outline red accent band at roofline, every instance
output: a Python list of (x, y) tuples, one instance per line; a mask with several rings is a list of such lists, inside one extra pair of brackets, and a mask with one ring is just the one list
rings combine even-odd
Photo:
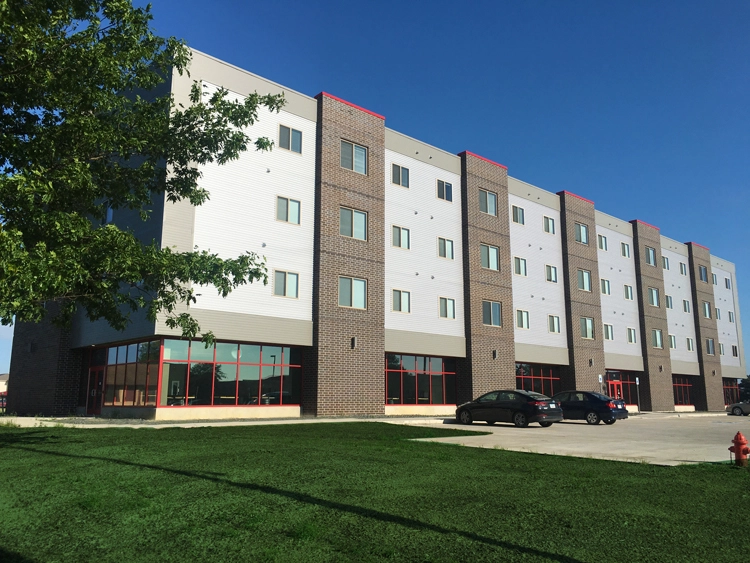
[(470, 151), (463, 151), (462, 153), (458, 153), (458, 155), (465, 154), (476, 157), (477, 158), (502, 168), (506, 170), (508, 169), (508, 167), (502, 164), (495, 162)]
[(578, 195), (568, 191), (562, 190), (564, 191), (557, 192), (557, 195), (565, 194), (566, 195), (574, 197), (591, 204), (594, 205), (594, 202), (590, 200)]
[(689, 245), (691, 244), (699, 247), (704, 249), (708, 251), (710, 251), (710, 249), (709, 248), (698, 243), (692, 242), (687, 242), (683, 244)]
[(660, 230), (660, 228), (643, 221), (637, 219), (635, 220), (629, 221), (632, 223), (639, 223), (651, 228), (658, 230)]
[(324, 96), (335, 100), (374, 116), (385, 121), (386, 117), (366, 109), (362, 107), (330, 94), (326, 92), (322, 92), (315, 96), (316, 99), (322, 96)]

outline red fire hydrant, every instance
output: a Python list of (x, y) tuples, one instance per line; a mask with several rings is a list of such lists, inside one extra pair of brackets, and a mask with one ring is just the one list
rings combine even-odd
[(748, 442), (742, 433), (738, 432), (737, 433), (732, 441), (734, 445), (728, 448), (730, 452), (735, 453), (735, 464), (738, 466), (748, 467), (748, 454), (750, 454), (750, 449), (748, 446)]

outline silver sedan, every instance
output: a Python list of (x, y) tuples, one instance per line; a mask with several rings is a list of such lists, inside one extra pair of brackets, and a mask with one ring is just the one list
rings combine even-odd
[(741, 402), (732, 404), (726, 407), (726, 411), (731, 414), (739, 416), (744, 415), (750, 414), (750, 401), (743, 401)]

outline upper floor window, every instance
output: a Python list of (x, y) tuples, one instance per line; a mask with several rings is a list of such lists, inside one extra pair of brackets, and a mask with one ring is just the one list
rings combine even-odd
[(699, 266), (699, 276), (700, 280), (707, 283), (708, 281), (707, 267), (703, 265)]
[(518, 257), (514, 257), (514, 273), (518, 275), (525, 276), (527, 275), (526, 264), (526, 260)]
[(454, 259), (453, 245), (453, 241), (449, 239), (438, 237), (438, 256), (449, 259)]
[(659, 349), (663, 348), (663, 344), (662, 331), (659, 329), (652, 329), (652, 346)]
[(341, 143), (341, 152), (340, 163), (342, 167), (361, 174), (367, 174), (367, 148), (342, 140)]
[(721, 320), (721, 318), (720, 309), (718, 308), (715, 309), (716, 318), (717, 320)]
[(559, 316), (553, 315), (548, 315), (548, 329), (550, 333), (561, 333), (560, 324), (560, 320)]
[(718, 285), (717, 276), (715, 273), (712, 273), (712, 281), (713, 285)]
[(621, 242), (621, 254), (623, 257), (630, 258), (630, 247), (628, 243)]
[(410, 292), (406, 291), (398, 290), (394, 289), (392, 292), (392, 310), (395, 312), (410, 313)]
[(393, 225), (392, 228), (392, 246), (401, 248), (406, 249), (410, 249), (410, 233), (409, 229)]
[(613, 325), (609, 324), (603, 324), (604, 332), (604, 339), (610, 341), (614, 340), (614, 334)]
[(659, 299), (659, 290), (655, 288), (648, 288), (648, 295), (649, 305), (653, 306), (658, 307), (660, 306)]
[(281, 271), (274, 271), (274, 295), (293, 298), (298, 298), (298, 274), (296, 273)]
[(624, 298), (627, 300), (633, 300), (633, 290), (632, 286), (628, 285), (624, 285)]
[(347, 208), (340, 207), (340, 234), (344, 236), (362, 240), (367, 240), (367, 213)]
[(609, 295), (611, 294), (610, 281), (606, 279), (602, 279), (600, 280), (601, 288), (601, 293), (605, 295)]
[(714, 339), (710, 338), (706, 338), (706, 353), (709, 355), (715, 355), (715, 346)]
[(671, 296), (667, 295), (665, 295), (665, 304), (666, 308), (671, 309), (673, 308), (673, 301)]
[(631, 327), (627, 328), (627, 342), (631, 344), (636, 344), (637, 342), (637, 337), (635, 328), (629, 328)]
[(578, 283), (578, 289), (585, 291), (591, 291), (591, 272), (586, 270), (579, 269), (577, 273)]
[(732, 345), (732, 356), (734, 357), (738, 357), (738, 346), (736, 345)]
[(300, 224), (300, 201), (278, 196), (277, 199), (277, 220), (296, 224)]
[(483, 319), (483, 324), (489, 326), (495, 326), (499, 327), (502, 326), (502, 307), (501, 303), (493, 301), (482, 301)]
[(522, 225), (525, 224), (525, 213), (523, 208), (513, 205), (512, 208), (512, 219), (514, 223), (517, 223)]
[(690, 313), (690, 302), (687, 300), (683, 300), (683, 311), (687, 313)]
[(687, 275), (687, 265), (684, 263), (680, 262), (680, 274), (683, 275)]
[(733, 323), (734, 321), (734, 313), (731, 311), (729, 311), (728, 314), (728, 319), (730, 323)]
[(409, 169), (396, 164), (392, 164), (392, 183), (398, 185), (409, 188)]
[(669, 341), (669, 348), (672, 349), (676, 349), (677, 346), (676, 341), (676, 336), (674, 335), (668, 335)]
[(598, 235), (598, 248), (601, 250), (606, 251), (608, 250), (608, 246), (607, 237), (603, 235), (599, 234), (601, 235)]
[(724, 345), (723, 343), (719, 343), (719, 353), (722, 357), (725, 353), (724, 349)]
[(594, 319), (587, 317), (581, 317), (580, 319), (581, 337), (585, 339), (594, 339)]
[(499, 248), (490, 245), (480, 244), (481, 265), (484, 268), (495, 270), (499, 270)]
[(529, 312), (524, 310), (516, 310), (517, 318), (517, 322), (516, 324), (517, 328), (526, 329), (530, 329)]
[(497, 194), (481, 189), (479, 191), (479, 201), (480, 211), (487, 214), (495, 216), (497, 215)]
[(455, 303), (454, 299), (439, 297), (439, 318), (455, 319)]
[(725, 285), (726, 289), (731, 289), (731, 283), (730, 278), (725, 278)]
[(546, 281), (554, 283), (557, 283), (558, 280), (557, 275), (557, 267), (550, 265), (545, 266), (546, 277)]
[(656, 266), (656, 253), (654, 248), (646, 246), (645, 251), (646, 249), (646, 263), (649, 265)]
[(692, 338), (688, 337), (686, 338), (686, 342), (687, 350), (690, 351), (694, 351), (694, 342)]
[(669, 270), (669, 261), (668, 257), (664, 256), (662, 256), (662, 265), (664, 270)]
[(543, 228), (544, 232), (551, 234), (555, 234), (555, 219), (547, 216), (543, 216)]
[(280, 133), (279, 146), (284, 149), (292, 151), (292, 152), (301, 153), (302, 137), (302, 132), (298, 130), (282, 125), (280, 125)]
[(441, 180), (437, 180), (437, 198), (452, 202), (452, 184), (448, 182)]
[(703, 301), (705, 302), (702, 303), (703, 307), (703, 314), (704, 318), (710, 319), (711, 317), (711, 304), (708, 302)]
[(367, 305), (367, 280), (341, 276), (339, 279), (339, 306), (349, 308), (366, 309)]
[(580, 223), (575, 223), (575, 241), (584, 244), (588, 245), (589, 241), (588, 232), (588, 226)]

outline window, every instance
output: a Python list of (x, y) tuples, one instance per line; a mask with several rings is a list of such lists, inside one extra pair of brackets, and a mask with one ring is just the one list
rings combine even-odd
[(680, 274), (683, 275), (687, 275), (687, 267), (685, 263), (680, 262)]
[(517, 310), (516, 313), (516, 327), (524, 329), (529, 329), (529, 311)]
[(733, 323), (734, 321), (734, 313), (731, 311), (729, 311), (728, 314), (728, 319), (730, 323)]
[(483, 319), (483, 324), (489, 326), (495, 326), (499, 327), (502, 326), (502, 307), (501, 303), (492, 301), (482, 301)]
[(601, 279), (600, 281), (601, 287), (601, 293), (605, 295), (610, 295), (611, 293), (610, 285), (610, 281), (605, 279)]
[(652, 329), (652, 346), (659, 349), (663, 348), (662, 333), (661, 329)]
[(409, 169), (396, 164), (392, 164), (392, 183), (409, 189)]
[(456, 404), (456, 365), (455, 358), (447, 358), (424, 356), (402, 355), (386, 353), (385, 357), (386, 363), (385, 378), (386, 404), (392, 405), (397, 404), (419, 405), (434, 404)]
[(688, 351), (694, 351), (694, 342), (692, 338), (688, 337), (686, 340), (687, 348)]
[(673, 309), (673, 304), (672, 297), (668, 295), (665, 295), (665, 304), (666, 308), (671, 309)]
[(660, 306), (659, 299), (659, 290), (655, 288), (648, 288), (648, 295), (649, 305), (653, 306), (658, 307)]
[(718, 308), (715, 309), (716, 318), (717, 320), (721, 320), (721, 318), (720, 309)]
[(646, 263), (649, 265), (656, 266), (656, 253), (654, 248), (646, 246)]
[(557, 269), (555, 266), (547, 265), (545, 266), (546, 276), (546, 281), (554, 283), (557, 283), (558, 280), (557, 275)]
[(394, 226), (392, 228), (392, 246), (401, 248), (406, 249), (410, 248), (410, 230), (402, 227)]
[(630, 256), (630, 248), (629, 244), (622, 242), (621, 243), (621, 255), (624, 257), (629, 258)]
[(632, 286), (628, 285), (624, 285), (624, 298), (627, 300), (633, 300), (633, 290)]
[(676, 336), (674, 335), (668, 335), (669, 341), (669, 345), (670, 349), (676, 349), (677, 346), (676, 341)]
[(560, 333), (560, 320), (559, 316), (549, 315), (548, 318), (548, 329), (550, 333)]
[(599, 234), (601, 235), (598, 235), (598, 248), (601, 250), (606, 251), (608, 250), (608, 246), (607, 237), (603, 235)]
[(284, 149), (292, 151), (292, 152), (301, 153), (302, 135), (301, 131), (282, 125), (280, 127), (280, 135), (279, 146)]
[(512, 208), (512, 218), (513, 222), (523, 225), (525, 224), (525, 216), (524, 209), (520, 207), (513, 205)]
[(454, 258), (453, 245), (453, 241), (449, 239), (442, 238), (438, 237), (438, 256), (452, 260)]
[(392, 310), (395, 312), (410, 313), (410, 292), (406, 291), (398, 290), (394, 289), (392, 292)]
[(367, 305), (367, 281), (363, 279), (352, 278), (348, 277), (339, 277), (339, 306), (344, 307), (361, 309), (365, 309)]
[(496, 247), (484, 244), (480, 244), (481, 266), (484, 268), (495, 270), (499, 270), (499, 249)]
[(683, 300), (683, 311), (687, 313), (690, 313), (690, 302), (687, 300)]
[(724, 345), (723, 343), (719, 343), (719, 352), (720, 356), (723, 356), (725, 354), (724, 349)]
[(718, 285), (717, 276), (715, 273), (712, 273), (712, 279), (713, 285)]
[(594, 319), (587, 317), (581, 317), (580, 321), (581, 333), (581, 337), (585, 339), (594, 339)]
[(526, 264), (526, 260), (518, 257), (514, 257), (514, 270), (515, 274), (523, 276), (527, 276)]
[(543, 216), (543, 226), (544, 232), (551, 234), (555, 234), (555, 221), (552, 217)]
[(725, 285), (726, 289), (731, 289), (731, 283), (730, 278), (725, 278)]
[(367, 148), (342, 140), (341, 143), (341, 152), (340, 163), (342, 167), (361, 174), (367, 174)]
[(614, 340), (614, 336), (613, 325), (609, 324), (605, 324), (603, 325), (604, 329), (604, 339), (610, 341)]
[(437, 180), (437, 198), (452, 202), (452, 184), (441, 180)]
[(580, 223), (575, 223), (575, 241), (584, 244), (588, 245), (589, 241), (588, 236), (588, 226)]
[(627, 328), (627, 342), (630, 344), (636, 344), (637, 341), (636, 336), (636, 332), (635, 328), (629, 328), (631, 327)]
[(738, 357), (738, 346), (736, 345), (732, 345), (732, 356), (734, 357)]
[(487, 214), (495, 216), (497, 215), (497, 196), (495, 193), (480, 189), (479, 192), (479, 199), (480, 211)]
[(286, 198), (278, 196), (277, 199), (277, 220), (295, 224), (300, 224), (300, 202), (296, 200)]
[(708, 281), (707, 267), (701, 265), (700, 267), (699, 265), (699, 276), (700, 280), (707, 283)]
[(711, 317), (711, 306), (709, 302), (704, 302), (702, 303), (703, 309), (703, 314), (704, 318), (710, 319)]
[(664, 270), (669, 270), (669, 261), (668, 257), (664, 256), (662, 256), (662, 265)]
[(710, 338), (706, 338), (706, 353), (709, 355), (715, 355), (715, 350), (714, 339)]
[(585, 291), (591, 291), (591, 273), (588, 271), (579, 269), (577, 273), (578, 283), (578, 289)]
[(439, 318), (455, 319), (455, 303), (454, 299), (439, 297)]
[(348, 237), (363, 240), (367, 240), (367, 213), (342, 207), (340, 209), (340, 235)]
[(298, 298), (298, 274), (289, 272), (279, 271), (275, 271), (274, 280), (274, 295), (293, 298)]

